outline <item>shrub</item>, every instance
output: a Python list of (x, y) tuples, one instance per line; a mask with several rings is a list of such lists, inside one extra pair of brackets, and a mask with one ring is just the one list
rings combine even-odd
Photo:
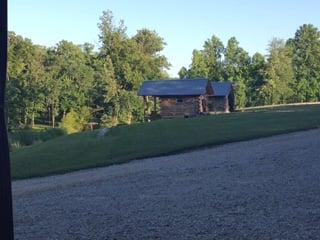
[(66, 133), (63, 129), (59, 128), (50, 128), (44, 131), (40, 131), (39, 134), (40, 132), (40, 138), (37, 140), (45, 141), (61, 136), (65, 134)]
[(79, 132), (82, 130), (82, 126), (79, 123), (79, 117), (77, 113), (73, 111), (70, 111), (62, 120), (61, 127), (69, 134)]
[(73, 111), (73, 110), (69, 112), (66, 116), (62, 121), (61, 126), (68, 134), (80, 132), (86, 129), (87, 127), (87, 125), (91, 117), (90, 109), (86, 107), (83, 107), (80, 111), (80, 112)]
[(104, 114), (101, 119), (102, 125), (108, 128), (114, 127), (115, 126), (119, 124), (117, 123), (119, 123), (117, 118), (115, 117)]
[(48, 129), (44, 129), (40, 130), (30, 129), (15, 130), (15, 131), (9, 133), (9, 138), (10, 146), (11, 150), (14, 150), (37, 143), (47, 141), (49, 140), (65, 134), (65, 130), (58, 128), (50, 128)]

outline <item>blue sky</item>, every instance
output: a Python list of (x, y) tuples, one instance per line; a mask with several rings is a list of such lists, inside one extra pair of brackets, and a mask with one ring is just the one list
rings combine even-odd
[(268, 42), (274, 37), (286, 39), (293, 36), (298, 27), (305, 23), (311, 23), (320, 29), (320, 0), (271, 0), (267, 1), (249, 0), (175, 0), (161, 0), (155, 1), (147, 0), (38, 0), (9, 0), (9, 29), (19, 34), (29, 38), (35, 43), (47, 46), (52, 46), (63, 39), (72, 41), (78, 44), (88, 42), (98, 45), (98, 31), (97, 24), (103, 10), (110, 9), (117, 20), (124, 19), (130, 36), (135, 34), (136, 30), (143, 28), (154, 30), (166, 41), (167, 45), (163, 52), (167, 57), (172, 65), (169, 74), (174, 77), (182, 66), (189, 66), (191, 59), (192, 50), (201, 48), (205, 40), (214, 34), (220, 38), (225, 45), (230, 37), (235, 36), (242, 47), (252, 55), (257, 51), (265, 54)]

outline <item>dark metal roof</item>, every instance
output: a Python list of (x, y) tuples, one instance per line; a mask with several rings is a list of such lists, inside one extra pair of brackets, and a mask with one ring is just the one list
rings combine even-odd
[(228, 96), (230, 92), (232, 89), (232, 83), (230, 82), (224, 81), (226, 82), (211, 82), (211, 83), (213, 90), (213, 96)]
[(205, 94), (208, 81), (207, 79), (185, 79), (181, 80), (162, 80), (144, 81), (138, 93), (139, 96), (199, 96)]

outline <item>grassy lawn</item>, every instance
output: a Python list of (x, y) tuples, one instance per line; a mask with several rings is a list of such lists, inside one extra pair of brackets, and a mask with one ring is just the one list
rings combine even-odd
[(320, 105), (312, 105), (310, 106), (299, 106), (261, 110), (257, 112), (243, 112), (186, 119), (162, 120), (149, 123), (136, 124), (129, 126), (121, 126), (111, 129), (104, 138), (97, 137), (97, 131), (87, 132), (59, 137), (40, 144), (24, 148), (12, 153), (12, 175), (14, 179), (26, 178), (67, 172), (76, 170), (122, 163), (135, 159), (168, 154), (192, 149), (205, 146), (210, 146), (232, 142), (245, 140), (320, 127)]
[(34, 128), (30, 129), (19, 129), (13, 130), (9, 132), (9, 139), (11, 151), (16, 151), (17, 149), (32, 145), (37, 143), (41, 143), (60, 136), (64, 135), (66, 133), (61, 129), (57, 128), (45, 127), (41, 125), (36, 125)]

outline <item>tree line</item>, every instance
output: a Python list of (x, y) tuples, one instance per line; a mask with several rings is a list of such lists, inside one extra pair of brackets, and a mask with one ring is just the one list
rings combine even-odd
[[(154, 31), (146, 29), (138, 30), (134, 36), (128, 36), (123, 21), (115, 22), (112, 11), (104, 11), (98, 24), (100, 47), (96, 50), (94, 45), (87, 43), (80, 45), (64, 40), (52, 47), (46, 47), (33, 44), (31, 40), (18, 35), (13, 32), (9, 32), (8, 66), (8, 75), (6, 101), (9, 128), (34, 125), (36, 123), (46, 123), (56, 127), (56, 121), (77, 126), (74, 131), (79, 131), (86, 127), (87, 122), (97, 122), (108, 126), (143, 121), (143, 100), (136, 95), (138, 90), (144, 80), (153, 79), (168, 79), (167, 69), (171, 66), (167, 59), (161, 52), (167, 43)], [(238, 107), (294, 102), (315, 101), (320, 100), (320, 31), (314, 26), (310, 24), (300, 26), (293, 38), (287, 40), (273, 39), (269, 44), (267, 57), (257, 52), (251, 57), (239, 44), (235, 36), (229, 39), (226, 48), (217, 36), (213, 36), (205, 42), (202, 50), (193, 50), (190, 68), (182, 67), (179, 73), (180, 78), (198, 78), (203, 77), (218, 81), (228, 80), (234, 83), (236, 95), (236, 103)]]
[(239, 46), (239, 43), (235, 37), (231, 37), (228, 41), (225, 47), (221, 41), (217, 36), (213, 35), (210, 39), (206, 40), (201, 50), (193, 50), (191, 63), (188, 69), (186, 67), (182, 67), (179, 72), (180, 78), (193, 78), (204, 77), (216, 81), (230, 81), (234, 83), (235, 89), (237, 107), (255, 106), (260, 105), (299, 102), (320, 101), (320, 32), (316, 27), (310, 24), (303, 24), (296, 32), (293, 38), (285, 40), (275, 38), (271, 40), (268, 46), (268, 54), (265, 56), (260, 53), (256, 53), (251, 57), (244, 49)]
[(78, 124), (80, 128), (85, 127), (85, 123), (92, 121), (111, 126), (123, 123), (129, 123), (143, 120), (143, 101), (137, 95), (138, 88), (145, 79), (156, 79), (169, 78), (166, 70), (170, 66), (166, 58), (161, 53), (165, 45), (164, 41), (156, 32), (146, 29), (138, 30), (134, 36), (129, 37), (126, 32), (126, 28), (123, 21), (116, 23), (111, 11), (104, 11), (98, 25), (100, 32), (99, 36), (100, 44), (99, 49), (95, 50), (93, 45), (89, 43), (79, 45), (63, 40), (54, 46), (49, 48), (33, 44), (31, 40), (18, 35), (13, 32), (9, 33), (7, 97), (7, 111), (9, 127), (14, 128), (20, 126), (34, 125), (35, 121), (42, 123), (49, 123), (54, 127), (57, 121), (65, 119), (66, 123), (73, 123)]

